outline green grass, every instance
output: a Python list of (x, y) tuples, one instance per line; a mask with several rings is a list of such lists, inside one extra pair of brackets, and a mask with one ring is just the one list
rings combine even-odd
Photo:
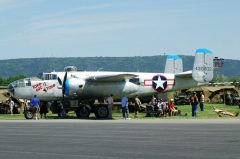
[[(220, 118), (217, 113), (214, 112), (212, 108), (213, 106), (219, 109), (223, 109), (227, 111), (229, 111), (233, 113), (239, 112), (240, 110), (238, 106), (229, 106), (222, 104), (205, 104), (204, 112), (201, 112), (199, 106), (198, 108), (197, 117), (194, 117), (194, 119), (203, 119), (216, 118)], [(189, 105), (184, 105), (180, 106), (176, 106), (181, 111), (183, 115), (187, 112), (187, 116), (174, 116), (168, 117), (170, 116), (164, 117), (145, 117), (146, 115), (146, 113), (139, 113), (139, 115), (138, 119), (159, 119), (157, 118), (164, 119), (193, 119), (193, 117), (191, 115), (191, 106)], [(0, 120), (23, 120), (25, 119), (23, 114), (22, 112), (19, 114), (12, 114), (14, 115), (6, 114), (0, 114)], [(122, 114), (123, 113), (119, 112), (115, 107), (113, 113), (113, 118), (116, 120), (122, 119)], [(57, 114), (52, 114), (50, 111), (47, 115), (48, 119), (58, 119)], [(70, 119), (76, 119), (76, 116), (74, 112), (69, 112), (67, 118)], [(94, 113), (91, 113), (89, 120), (94, 120), (96, 119)], [(132, 118), (134, 117), (134, 113), (130, 113), (130, 117)], [(232, 118), (227, 116), (225, 117), (221, 117), (224, 118)]]
[[(146, 117), (146, 113), (139, 113), (139, 119), (154, 119), (158, 118), (165, 119), (206, 119), (215, 118), (219, 118), (218, 114), (217, 113), (213, 111), (213, 107), (234, 113), (240, 112), (239, 106), (232, 106), (221, 104), (205, 104), (204, 108), (204, 112), (201, 112), (199, 105), (198, 108), (197, 117), (192, 117), (191, 106), (189, 105), (184, 105), (174, 106), (177, 107), (182, 112), (182, 116), (178, 116), (154, 117)], [(122, 115), (123, 114), (114, 112), (113, 115), (114, 119), (121, 119), (122, 117)], [(134, 117), (134, 113), (130, 113), (130, 117), (132, 118)], [(223, 118), (230, 118), (232, 117), (226, 116), (222, 117)], [(187, 116), (183, 116), (186, 114), (187, 114)]]
[[(205, 104), (204, 108), (204, 112), (201, 112), (199, 105), (198, 107), (197, 118), (202, 119), (215, 118), (219, 118), (218, 114), (217, 113), (213, 111), (213, 107), (234, 113), (234, 114), (240, 111), (239, 107), (235, 105), (236, 106), (232, 106), (221, 104)], [(178, 118), (194, 118), (192, 117), (191, 106), (189, 105), (185, 105), (183, 106), (177, 106), (182, 112), (182, 114), (186, 113), (189, 114), (185, 117), (182, 116)], [(225, 118), (230, 118), (232, 117), (226, 116), (222, 117)]]

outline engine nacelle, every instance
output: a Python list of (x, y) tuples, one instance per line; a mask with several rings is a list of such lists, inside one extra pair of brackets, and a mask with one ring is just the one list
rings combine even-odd
[(83, 89), (85, 85), (85, 81), (81, 79), (73, 78), (69, 79), (67, 79), (65, 85), (65, 95), (70, 97), (74, 97), (79, 96), (82, 94)]

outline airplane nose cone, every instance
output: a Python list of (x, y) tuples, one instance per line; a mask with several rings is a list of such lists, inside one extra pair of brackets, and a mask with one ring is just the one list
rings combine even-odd
[(14, 94), (14, 90), (15, 92), (14, 88), (12, 84), (9, 84), (8, 87), (8, 92), (11, 93), (9, 94), (13, 96)]

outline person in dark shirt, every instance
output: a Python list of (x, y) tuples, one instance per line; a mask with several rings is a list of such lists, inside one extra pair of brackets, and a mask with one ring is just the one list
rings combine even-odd
[(40, 105), (40, 114), (41, 118), (43, 118), (43, 114), (45, 119), (46, 117), (47, 119), (48, 107), (46, 103), (44, 103)]
[(190, 100), (191, 101), (192, 111), (192, 117), (196, 117), (197, 115), (198, 101), (198, 99), (196, 95), (196, 92), (193, 92), (193, 93)]

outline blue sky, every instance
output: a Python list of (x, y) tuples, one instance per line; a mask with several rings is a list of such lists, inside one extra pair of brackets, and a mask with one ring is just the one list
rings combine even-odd
[(193, 55), (197, 48), (207, 48), (213, 51), (214, 55), (222, 58), (231, 59), (240, 59), (240, 0), (0, 0), (0, 59), (26, 58), (39, 57), (84, 57), (107, 56), (146, 56), (168, 54)]

